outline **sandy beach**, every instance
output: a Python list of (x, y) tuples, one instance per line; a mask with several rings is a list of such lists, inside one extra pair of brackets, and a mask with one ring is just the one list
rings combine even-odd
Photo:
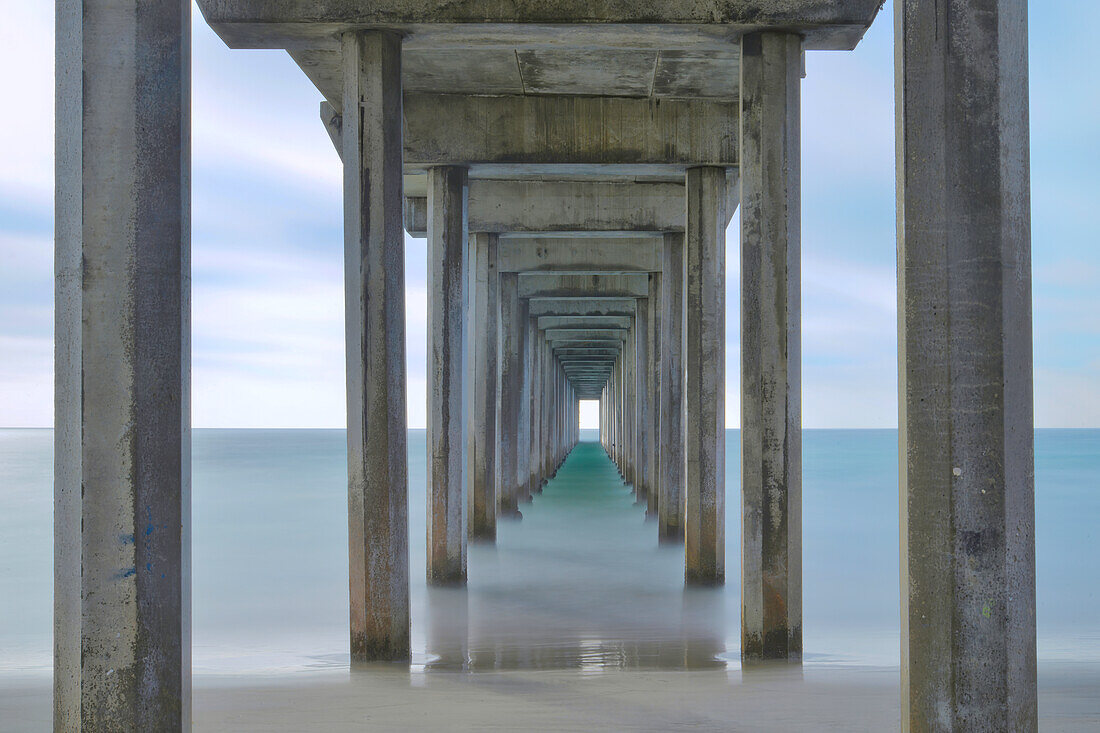
[[(587, 673), (570, 670), (531, 670), (488, 673), (410, 670), (402, 666), (378, 665), (353, 672), (311, 672), (259, 677), (199, 676), (194, 681), (194, 730), (199, 731), (452, 731), (494, 730), (585, 731), (613, 730), (634, 731), (873, 731), (898, 730), (900, 712), (897, 668), (814, 666), (744, 670), (664, 671), (617, 670)], [(1073, 733), (1100, 730), (1100, 672), (1094, 669), (1047, 665), (1040, 675), (1040, 730)], [(52, 721), (48, 680), (0, 684), (0, 729), (7, 731), (47, 731)]]

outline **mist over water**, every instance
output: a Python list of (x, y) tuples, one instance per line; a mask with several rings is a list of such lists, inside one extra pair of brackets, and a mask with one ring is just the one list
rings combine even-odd
[[(522, 521), (500, 521), (496, 545), (470, 545), (468, 589), (428, 589), (425, 584), (425, 431), (409, 431), (409, 516), (414, 669), (504, 669), (711, 668), (739, 664), (739, 607), (740, 519), (738, 431), (726, 432), (726, 587), (712, 590), (683, 588), (682, 547), (658, 545), (656, 530), (597, 442), (582, 443), (533, 503), (521, 505)], [(195, 430), (193, 442), (193, 638), (195, 674), (236, 675), (339, 668), (347, 665), (347, 510), (343, 430)], [(804, 632), (807, 664), (897, 666), (899, 627), (897, 432), (814, 430), (804, 432), (803, 516)], [(1036, 439), (1039, 658), (1100, 667), (1100, 611), (1095, 580), (1100, 574), (1095, 525), (1100, 515), (1100, 430), (1039, 430)], [(52, 433), (46, 430), (0, 430), (0, 678), (50, 675), (52, 620)]]

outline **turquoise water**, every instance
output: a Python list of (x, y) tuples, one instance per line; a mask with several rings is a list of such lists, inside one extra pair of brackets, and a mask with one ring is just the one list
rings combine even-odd
[[(424, 585), (425, 432), (410, 431), (409, 470), (414, 664), (429, 667), (509, 668), (704, 667), (737, 664), (739, 628), (738, 431), (727, 434), (727, 587), (716, 591), (685, 591), (682, 586), (682, 549), (657, 545), (656, 532), (597, 444), (582, 444), (544, 492), (523, 508), (524, 520), (501, 524), (497, 546), (471, 546), (469, 591), (430, 590)], [(263, 674), (347, 665), (347, 602), (345, 450), (342, 430), (196, 430), (194, 434), (193, 533), (193, 621), (195, 673), (216, 675)], [(804, 436), (804, 633), (807, 663), (897, 666), (899, 626), (897, 440), (895, 431), (812, 430)], [(1036, 439), (1039, 649), (1040, 659), (1100, 667), (1100, 556), (1096, 526), (1100, 518), (1100, 430), (1039, 430)], [(52, 526), (52, 434), (45, 430), (0, 430), (0, 678), (49, 675), (51, 660)]]

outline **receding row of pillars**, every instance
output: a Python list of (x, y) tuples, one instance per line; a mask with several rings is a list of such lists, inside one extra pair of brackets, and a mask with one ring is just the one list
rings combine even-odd
[[(55, 559), (55, 730), (190, 728), (190, 55), (190, 4), (88, 1), (59, 8), (57, 25)], [(898, 240), (903, 729), (1036, 730), (1036, 701), (1032, 379), (1026, 3), (1013, 0), (897, 3)], [(409, 659), (409, 612), (401, 37), (385, 31), (354, 31), (342, 35), (349, 523), (350, 647), (354, 660)], [(749, 656), (795, 656), (799, 653), (800, 533), (798, 270), (798, 37), (783, 33), (753, 33), (741, 38), (741, 192), (742, 348), (743, 651)], [(717, 169), (688, 170), (682, 280), (662, 270), (659, 350), (682, 338), (679, 361), (660, 359), (660, 421), (656, 476), (657, 520), (672, 533), (682, 505), (688, 573), (705, 582), (722, 578), (724, 281), (725, 228)], [(435, 322), (466, 297), (459, 169), (431, 171), (432, 293), (432, 388), (430, 572), (457, 579), (464, 568), (464, 499), (454, 488), (469, 469), (459, 414), (479, 421), (494, 398), (463, 382), (470, 326)], [(498, 455), (471, 454), (483, 488), (468, 495), (477, 532), (489, 522), (485, 475), (500, 475), (499, 510), (508, 514), (548, 476), (575, 434), (544, 443), (576, 404), (531, 328), (525, 305), (499, 274)], [(638, 361), (619, 362), (602, 406), (614, 456), (632, 480), (652, 474), (652, 459), (639, 451), (635, 422), (619, 416), (654, 409), (616, 385), (638, 381)], [(648, 326), (633, 329), (626, 352), (649, 351)], [(681, 281), (686, 318), (676, 319), (671, 291)]]

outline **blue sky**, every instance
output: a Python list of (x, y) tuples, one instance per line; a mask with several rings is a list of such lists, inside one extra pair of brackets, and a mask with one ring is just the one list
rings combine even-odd
[[(194, 11), (193, 130), (193, 413), (195, 426), (341, 427), (344, 423), (340, 164), (317, 117), (318, 93), (283, 52), (229, 51)], [(895, 427), (897, 414), (892, 8), (889, 2), (855, 53), (810, 53), (803, 88), (803, 419), (806, 427)], [(1099, 58), (1091, 33), (1100, 23), (1100, 6), (1087, 0), (1031, 2), (1032, 171), (1036, 421), (1039, 426), (1100, 427), (1100, 254), (1094, 227), (1096, 201), (1100, 201), (1100, 111), (1093, 74)], [(0, 96), (9, 112), (0, 118), (0, 426), (50, 426), (52, 410), (53, 3), (7, 3), (0, 38)], [(425, 252), (423, 240), (407, 239), (409, 424), (425, 425)], [(739, 423), (737, 218), (728, 235), (727, 425)]]

